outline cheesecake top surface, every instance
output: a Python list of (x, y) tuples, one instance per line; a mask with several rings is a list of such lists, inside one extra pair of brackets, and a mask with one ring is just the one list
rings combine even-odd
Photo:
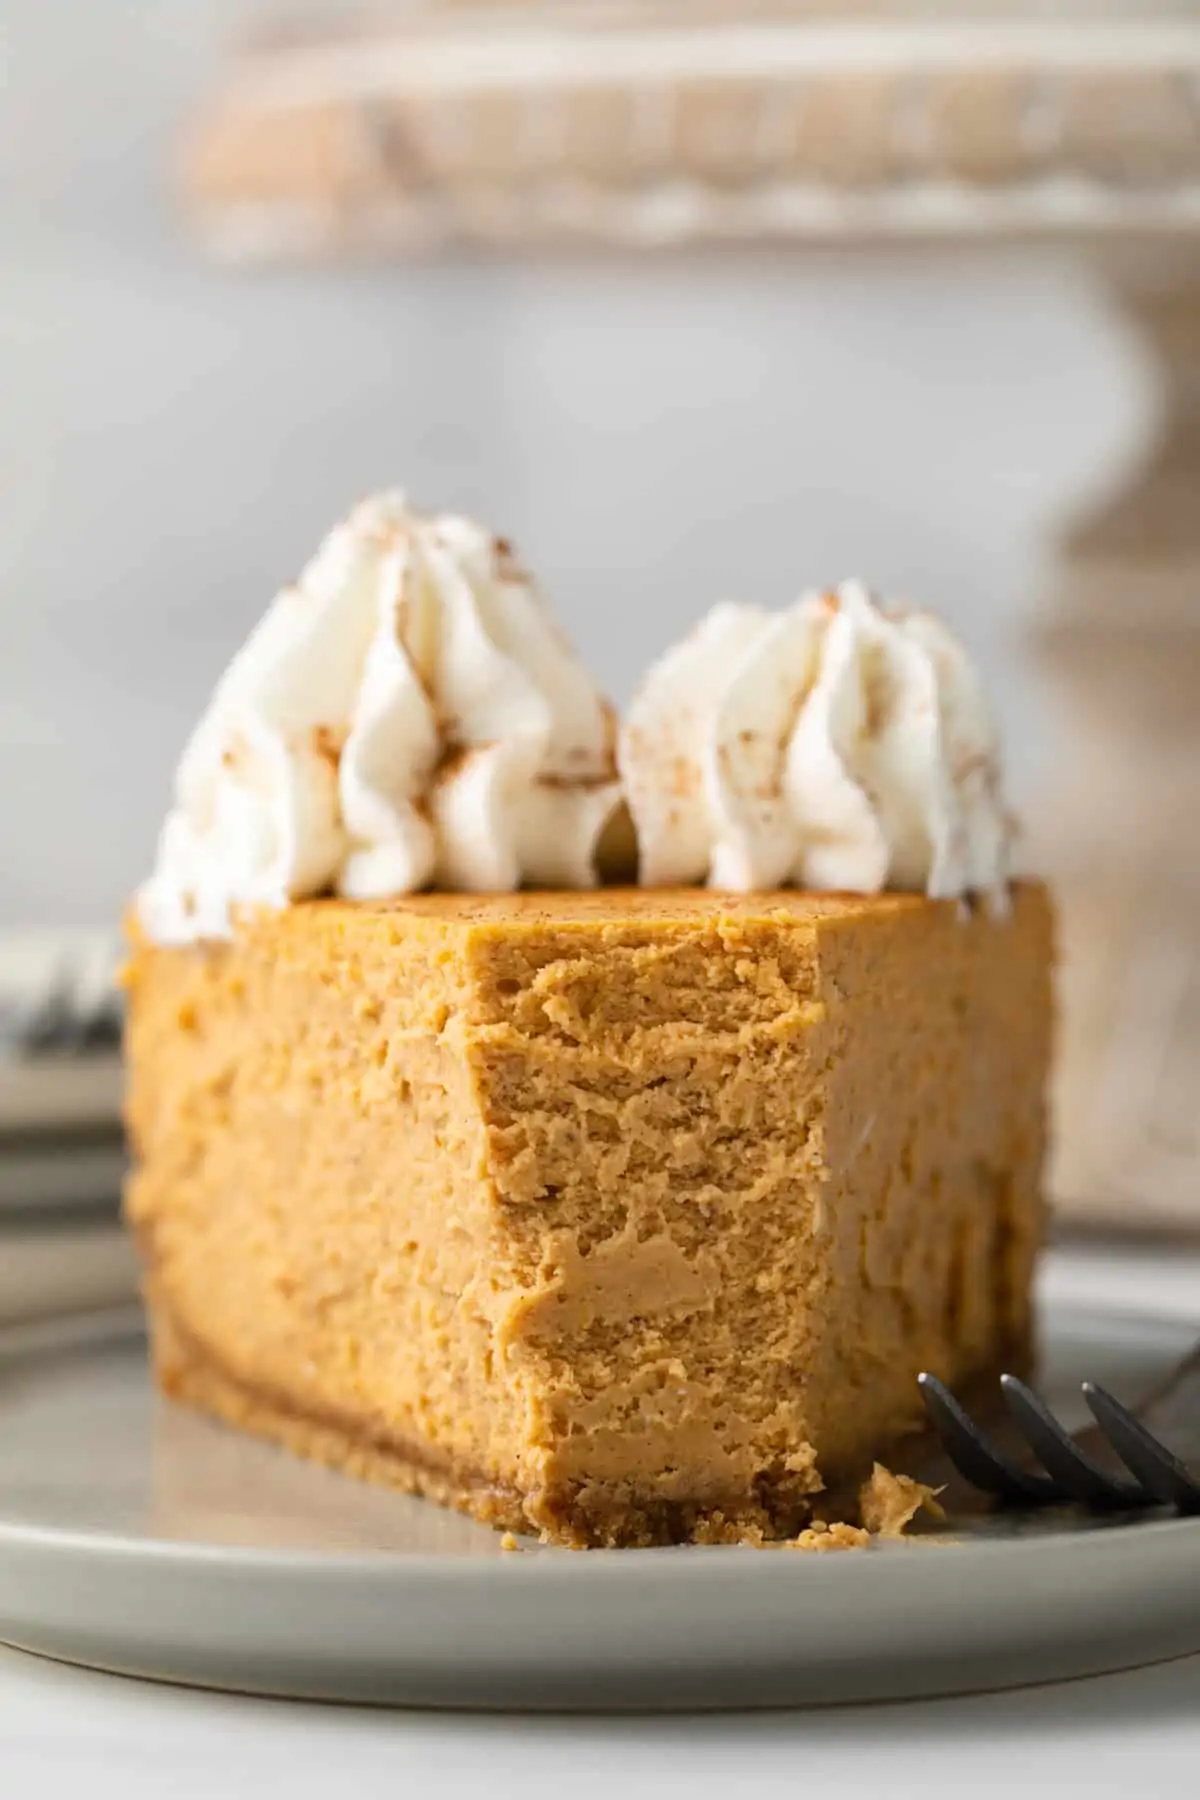
[(893, 893), (871, 895), (810, 892), (790, 889), (745, 893), (693, 887), (651, 889), (632, 886), (611, 886), (598, 889), (480, 894), (432, 892), (399, 896), (367, 905), (331, 899), (309, 903), (330, 920), (367, 913), (468, 924), (500, 925), (561, 924), (598, 927), (630, 920), (700, 924), (722, 918), (797, 921), (868, 912), (884, 914), (927, 906), (930, 902), (922, 895)]
[[(543, 935), (588, 940), (601, 953), (605, 944), (675, 935), (700, 939), (729, 927), (736, 939), (741, 930), (792, 932), (858, 921), (868, 924), (957, 912), (967, 925), (976, 909), (998, 925), (1042, 891), (1041, 883), (1024, 880), (1012, 883), (1010, 904), (1001, 909), (985, 904), (969, 912), (962, 901), (934, 901), (925, 895), (891, 892), (872, 894), (815, 893), (791, 889), (741, 894), (702, 888), (651, 889), (614, 885), (596, 889), (482, 894), (425, 892), (366, 902), (329, 897), (299, 902), (280, 912), (270, 908), (244, 909), (235, 915), (233, 937), (281, 946), (366, 940), (402, 942), (428, 933), (449, 934), (450, 944), (478, 937), (519, 939)], [(137, 952), (190, 946), (158, 946), (134, 910), (127, 919), (127, 937)]]

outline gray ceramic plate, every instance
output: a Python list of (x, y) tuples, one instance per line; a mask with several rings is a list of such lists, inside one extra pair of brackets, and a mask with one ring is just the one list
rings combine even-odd
[[(330, 1474), (158, 1402), (149, 1388), (137, 1319), (123, 1314), (0, 1337), (0, 1639), (53, 1657), (169, 1680), (275, 1694), (439, 1706), (559, 1709), (726, 1707), (892, 1698), (1011, 1685), (1114, 1669), (1200, 1650), (1200, 1522), (1168, 1519), (1082, 1528), (1046, 1517), (935, 1541), (827, 1557), (733, 1548), (575, 1554), (537, 1548), (505, 1554), (495, 1534), (449, 1512)], [(1043, 1386), (1062, 1403), (1085, 1373), (1128, 1395), (1157, 1377), (1194, 1339), (1194, 1322), (1139, 1323), (1110, 1313), (1057, 1308), (1047, 1315)]]

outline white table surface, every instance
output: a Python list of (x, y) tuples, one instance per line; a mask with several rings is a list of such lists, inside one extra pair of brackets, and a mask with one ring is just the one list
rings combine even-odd
[[(897, 1800), (969, 1791), (973, 1800), (1012, 1795), (1171, 1798), (1200, 1787), (1200, 1657), (1127, 1674), (1019, 1692), (922, 1703), (756, 1715), (598, 1719), (435, 1715), (264, 1701), (168, 1688), (59, 1666), (0, 1649), (0, 1795), (6, 1800), (86, 1796), (86, 1800), (242, 1800), (243, 1796), (327, 1797), (495, 1795), (580, 1800), (653, 1790), (656, 1796), (800, 1795)], [(1081, 1298), (1112, 1297), (1134, 1310), (1200, 1310), (1200, 1253), (1089, 1249), (1055, 1253), (1046, 1274), (1051, 1290)]]

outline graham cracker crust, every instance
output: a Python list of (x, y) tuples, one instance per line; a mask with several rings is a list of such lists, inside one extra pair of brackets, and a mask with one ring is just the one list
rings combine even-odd
[(270, 1440), (302, 1458), (371, 1483), (383, 1485), (457, 1509), (498, 1530), (529, 1531), (521, 1495), (469, 1467), (453, 1464), (430, 1448), (371, 1433), (360, 1424), (327, 1412), (323, 1417), (298, 1408), (293, 1401), (259, 1383), (247, 1383), (223, 1365), (220, 1359), (175, 1317), (159, 1297), (146, 1300), (154, 1371), (161, 1392), (168, 1398), (213, 1417), (241, 1431)]
[(760, 1479), (752, 1496), (741, 1491), (718, 1502), (644, 1502), (635, 1495), (616, 1497), (591, 1485), (522, 1492), (427, 1446), (368, 1429), (358, 1420), (298, 1407), (293, 1398), (237, 1376), (190, 1328), (182, 1324), (160, 1295), (149, 1294), (147, 1301), (154, 1373), (163, 1396), (238, 1429), (266, 1439), (304, 1459), (354, 1477), (452, 1507), (497, 1530), (541, 1534), (544, 1540), (574, 1548), (635, 1548), (703, 1541), (733, 1541), (744, 1534), (760, 1542), (794, 1537), (814, 1516), (814, 1494), (793, 1475)]

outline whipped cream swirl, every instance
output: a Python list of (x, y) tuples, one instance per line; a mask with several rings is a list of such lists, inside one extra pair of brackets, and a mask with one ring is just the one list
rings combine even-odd
[(888, 888), (924, 891), (936, 899), (976, 892), (1002, 895), (1008, 874), (1010, 826), (1001, 795), (998, 738), (978, 677), (961, 644), (930, 614), (880, 607), (858, 582), (830, 593), (808, 594), (782, 614), (730, 603), (716, 607), (693, 633), (653, 667), (632, 704), (619, 744), (619, 763), (640, 845), (641, 879), (646, 886), (697, 883), (746, 892), (793, 884), (813, 889), (872, 892)]
[(283, 907), (293, 900), (332, 891), (357, 899), (381, 898), (430, 886), (495, 892), (530, 885), (582, 888), (595, 884), (597, 844), (617, 805), (614, 719), (505, 543), (464, 518), (420, 516), (395, 492), (364, 500), (328, 537), (294, 587), (283, 590), (226, 672), (181, 761), (153, 875), (138, 896), (141, 919), (150, 937), (167, 943), (228, 934), (237, 905)]

